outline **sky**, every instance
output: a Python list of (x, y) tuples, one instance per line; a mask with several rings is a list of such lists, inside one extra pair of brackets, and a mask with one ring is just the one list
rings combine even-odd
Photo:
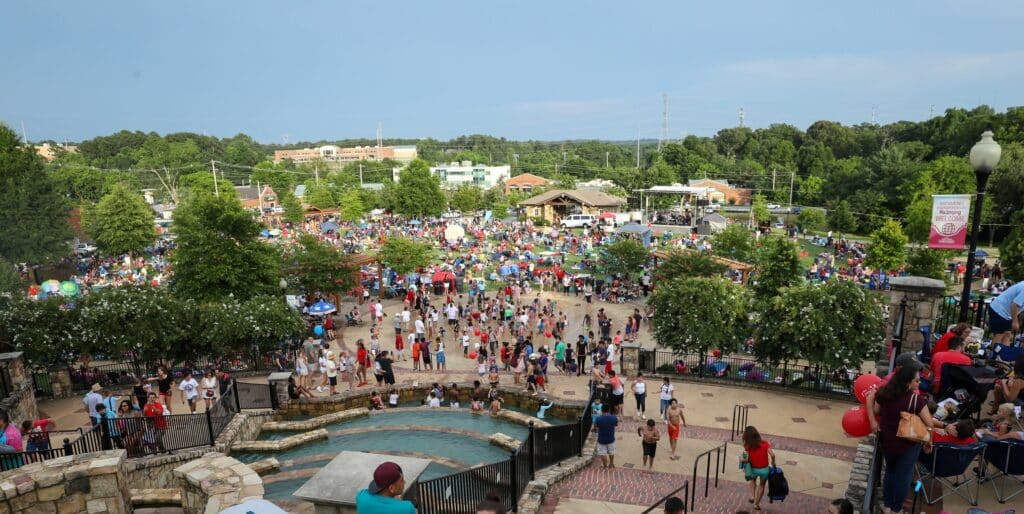
[(162, 133), (188, 131), (226, 137), (242, 132), (268, 143), (375, 137), (379, 122), (386, 137), (446, 139), (468, 133), (541, 140), (658, 138), (662, 128), (663, 94), (668, 95), (668, 138), (713, 134), (719, 129), (738, 125), (741, 107), (748, 127), (762, 127), (779, 121), (805, 128), (820, 118), (852, 123), (926, 119), (931, 111), (987, 104), (999, 110), (1024, 104), (1024, 3), (1017, 0), (868, 0), (857, 2), (769, 1), (515, 1), (499, 0), (337, 1), (181, 0), (171, 2), (35, 0), (7, 3), (0, 21), (4, 49), (0, 57), (0, 120), (32, 140), (76, 141), (127, 129)]

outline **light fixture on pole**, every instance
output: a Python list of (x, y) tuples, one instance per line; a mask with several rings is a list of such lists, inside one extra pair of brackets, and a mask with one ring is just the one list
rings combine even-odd
[[(970, 294), (976, 259), (977, 244), (980, 225), (986, 185), (991, 173), (1000, 160), (1001, 154), (1001, 147), (995, 142), (991, 131), (986, 131), (981, 135), (981, 140), (971, 148), (969, 158), (970, 164), (975, 173), (977, 190), (972, 221), (972, 225), (963, 291), (961, 296), (959, 322), (965, 322), (969, 320)], [(982, 306), (978, 305), (980, 319)]]

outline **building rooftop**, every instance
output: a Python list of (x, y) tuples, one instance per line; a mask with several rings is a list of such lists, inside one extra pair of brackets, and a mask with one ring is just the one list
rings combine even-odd
[(555, 189), (519, 202), (522, 205), (532, 206), (545, 204), (553, 200), (564, 197), (571, 199), (583, 205), (592, 206), (618, 206), (626, 203), (626, 199), (610, 195), (601, 191), (589, 190), (573, 190)]

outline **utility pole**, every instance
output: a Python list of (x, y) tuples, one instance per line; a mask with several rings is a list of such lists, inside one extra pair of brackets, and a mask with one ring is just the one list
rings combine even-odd
[(363, 184), (363, 166), (361, 162), (358, 164), (360, 185), (362, 186)]
[(929, 120), (933, 118), (934, 116), (934, 104), (931, 104), (929, 108), (929, 113), (928, 118)]
[(315, 164), (315, 181), (318, 186), (319, 183), (319, 177), (318, 168), (318, 164), (319, 163)]
[(261, 182), (257, 181), (257, 191), (259, 204), (260, 214), (262, 217), (263, 213), (263, 201), (262, 203), (263, 197), (262, 192), (260, 188), (260, 183)]
[(740, 107), (739, 112), (739, 128), (743, 128), (744, 127), (745, 117), (745, 109), (742, 107)]
[(793, 193), (795, 177), (795, 172), (791, 172), (791, 180), (790, 189), (789, 202), (790, 212), (792, 212), (793, 202)]
[(640, 166), (640, 133), (638, 129), (637, 143), (636, 160), (636, 169), (639, 170)]
[(772, 174), (773, 175), (772, 182), (772, 191), (774, 192), (776, 188), (776, 171), (773, 167)]
[(871, 124), (875, 124), (876, 122), (877, 110), (877, 106), (872, 106), (871, 113)]
[(608, 151), (606, 151), (605, 162), (605, 168), (608, 168), (609, 166), (609, 158), (610, 152)]
[(28, 142), (27, 134), (24, 121), (21, 121), (21, 125), (23, 136), (23, 140), (25, 145), (28, 145), (29, 141)]
[(663, 93), (663, 111), (661, 133), (659, 138), (658, 147), (658, 151), (660, 152), (663, 142), (667, 141), (668, 137), (668, 97), (666, 93)]
[(212, 174), (213, 174), (215, 190), (215, 196), (219, 196), (219, 189), (217, 175), (217, 171), (215, 165), (215, 161), (211, 160)]
[(563, 151), (562, 153), (563, 157), (563, 164), (566, 164), (567, 162), (567, 152)]

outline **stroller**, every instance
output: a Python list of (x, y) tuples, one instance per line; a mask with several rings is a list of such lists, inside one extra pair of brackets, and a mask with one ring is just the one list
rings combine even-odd
[(943, 364), (941, 384), (936, 401), (953, 398), (959, 403), (957, 410), (945, 421), (950, 422), (968, 418), (973, 416), (976, 421), (980, 421), (982, 407), (989, 393), (994, 387), (998, 371), (990, 366), (965, 366), (949, 364)]

